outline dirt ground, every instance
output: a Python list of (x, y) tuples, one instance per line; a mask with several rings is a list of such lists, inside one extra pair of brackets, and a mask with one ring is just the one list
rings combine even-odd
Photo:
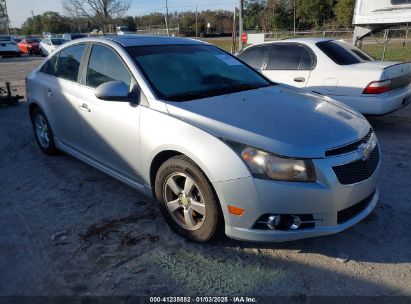
[[(287, 243), (257, 244), (235, 241), (223, 238), (211, 244), (202, 245), (189, 243), (170, 231), (154, 202), (117, 181), (69, 156), (45, 157), (36, 146), (29, 121), (27, 104), (23, 100), (18, 107), (0, 107), (0, 296), (9, 295), (166, 295), (234, 295), (263, 296), (283, 295), (294, 296), (304, 302), (307, 296), (378, 296), (411, 295), (411, 106), (387, 116), (369, 119), (376, 131), (382, 146), (384, 165), (380, 186), (381, 200), (372, 214), (362, 222), (347, 231), (336, 235)], [(0, 83), (11, 80), (20, 93), (24, 95), (24, 76), (43, 58), (24, 56), (20, 58), (0, 59)]]

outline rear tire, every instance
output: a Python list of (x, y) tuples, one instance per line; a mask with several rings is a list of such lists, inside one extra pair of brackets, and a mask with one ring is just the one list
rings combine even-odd
[(206, 242), (215, 237), (220, 226), (223, 222), (223, 219), (218, 200), (211, 185), (202, 171), (192, 160), (185, 156), (180, 155), (171, 158), (162, 164), (157, 173), (155, 183), (155, 196), (160, 205), (161, 211), (167, 222), (173, 230), (182, 236), (192, 241), (199, 242)]
[(42, 110), (39, 108), (35, 108), (31, 114), (31, 119), (35, 138), (38, 146), (43, 153), (47, 155), (55, 155), (59, 152), (55, 145), (53, 133), (46, 117)]

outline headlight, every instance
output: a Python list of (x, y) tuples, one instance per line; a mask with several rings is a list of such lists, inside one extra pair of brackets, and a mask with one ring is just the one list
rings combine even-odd
[(268, 179), (284, 181), (309, 182), (315, 182), (316, 178), (314, 166), (311, 160), (296, 159), (281, 157), (261, 150), (256, 148), (230, 141), (224, 140), (243, 160), (250, 170), (254, 177), (264, 179)]

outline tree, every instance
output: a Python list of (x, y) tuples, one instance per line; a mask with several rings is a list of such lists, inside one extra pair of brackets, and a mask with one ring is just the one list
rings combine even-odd
[(319, 27), (323, 26), (326, 21), (330, 20), (334, 17), (333, 8), (335, 0), (297, 0), (296, 4), (297, 8), (297, 15), (299, 20), (304, 26), (309, 27)]
[(63, 5), (65, 10), (69, 15), (79, 17), (85, 17), (90, 19), (95, 26), (104, 31), (108, 30), (112, 20), (114, 18), (122, 17), (128, 10), (130, 6), (130, 1), (124, 0), (63, 0)]
[(350, 27), (352, 24), (354, 9), (355, 4), (355, 0), (339, 0), (337, 4), (335, 5), (334, 10), (336, 17), (338, 25), (348, 27)]

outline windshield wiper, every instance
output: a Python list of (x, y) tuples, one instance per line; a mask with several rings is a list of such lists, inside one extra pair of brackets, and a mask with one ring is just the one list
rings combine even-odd
[(165, 96), (165, 99), (172, 101), (190, 101), (190, 100), (206, 98), (214, 96), (222, 95), (239, 92), (249, 90), (257, 89), (274, 85), (272, 84), (236, 84), (230, 86), (217, 88), (204, 91), (189, 91)]
[(188, 91), (186, 92), (178, 93), (166, 96), (165, 99), (172, 101), (187, 101), (197, 99), (205, 98), (210, 97), (210, 93), (209, 92), (197, 91)]

